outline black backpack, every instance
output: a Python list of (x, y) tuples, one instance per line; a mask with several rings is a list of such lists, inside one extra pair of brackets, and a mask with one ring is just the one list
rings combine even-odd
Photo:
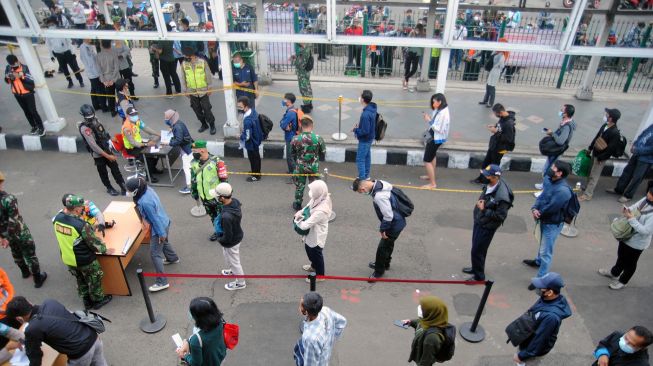
[(436, 362), (441, 363), (451, 360), (454, 357), (455, 349), (456, 327), (451, 324), (447, 324), (447, 326), (443, 328), (437, 327), (428, 328), (425, 332), (423, 336), (422, 341), (431, 333), (437, 333), (442, 340), (439, 350), (435, 356)]
[(512, 343), (513, 346), (518, 346), (521, 344), (534, 334), (537, 327), (537, 323), (530, 311), (523, 314), (519, 317), (510, 323), (505, 329), (508, 339), (506, 343)]
[(262, 140), (267, 140), (270, 132), (273, 128), (274, 124), (270, 118), (263, 114), (259, 114), (258, 117), (260, 126), (263, 133), (263, 136)]
[(570, 224), (573, 222), (580, 211), (580, 203), (577, 194), (570, 188), (571, 196), (564, 209), (564, 213), (563, 214), (565, 223)]
[(484, 66), (484, 69), (489, 72), (493, 69), (494, 65), (494, 54), (491, 54), (489, 58), (486, 58)]
[(392, 196), (394, 196), (396, 204), (395, 208), (404, 218), (409, 217), (412, 213), (414, 209), (414, 205), (408, 196), (399, 188), (393, 187), (391, 191)]
[(387, 124), (384, 119), (382, 115), (377, 113), (376, 115), (375, 126), (375, 139), (377, 142), (382, 140), (384, 137), (387, 128)]
[(309, 72), (313, 70), (314, 66), (314, 59), (312, 55), (307, 59), (307, 61), (304, 68), (305, 70), (305, 71)]
[(627, 144), (627, 140), (619, 131), (619, 140), (614, 152), (612, 156), (616, 158), (623, 156), (625, 153), (626, 148)]

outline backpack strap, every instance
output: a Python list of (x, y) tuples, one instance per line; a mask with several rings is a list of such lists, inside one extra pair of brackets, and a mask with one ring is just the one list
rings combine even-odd
[(202, 339), (199, 333), (199, 332), (197, 333), (192, 334), (196, 336), (197, 336), (198, 341), (201, 349), (202, 347), (203, 349), (203, 344)]

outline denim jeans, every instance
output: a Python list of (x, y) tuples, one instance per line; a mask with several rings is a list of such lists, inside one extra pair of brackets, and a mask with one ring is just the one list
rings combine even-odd
[[(175, 261), (179, 258), (169, 242), (168, 241), (169, 225), (166, 229), (166, 240), (162, 243), (159, 242), (159, 236), (153, 232), (151, 233), (150, 248), (150, 254), (156, 273), (164, 273), (163, 262), (164, 258), (171, 262)], [(168, 283), (167, 277), (156, 277), (155, 284), (164, 285)]]
[(372, 142), (367, 142), (359, 141), (358, 146), (356, 158), (356, 163), (358, 171), (358, 178), (363, 179), (369, 178), (371, 163), (371, 148)]
[(541, 240), (538, 254), (535, 260), (539, 267), (537, 277), (541, 277), (547, 274), (551, 265), (555, 243), (563, 227), (564, 223), (560, 223), (558, 224), (541, 224)]

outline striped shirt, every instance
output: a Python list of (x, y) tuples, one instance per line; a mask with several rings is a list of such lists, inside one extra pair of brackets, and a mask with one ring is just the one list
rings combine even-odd
[(297, 342), (294, 349), (294, 358), (297, 366), (328, 366), (335, 341), (340, 338), (347, 323), (347, 319), (324, 305), (317, 318), (309, 322), (304, 322), (304, 329), (301, 337)]

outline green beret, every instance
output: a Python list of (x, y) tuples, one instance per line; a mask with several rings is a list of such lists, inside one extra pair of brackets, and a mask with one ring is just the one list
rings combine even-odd
[(66, 197), (65, 204), (66, 202), (65, 206), (68, 208), (73, 208), (83, 206), (85, 205), (84, 198), (80, 196), (74, 195), (68, 195), (70, 196)]
[(207, 146), (207, 142), (204, 140), (197, 140), (193, 143), (192, 147), (195, 148), (206, 148)]

